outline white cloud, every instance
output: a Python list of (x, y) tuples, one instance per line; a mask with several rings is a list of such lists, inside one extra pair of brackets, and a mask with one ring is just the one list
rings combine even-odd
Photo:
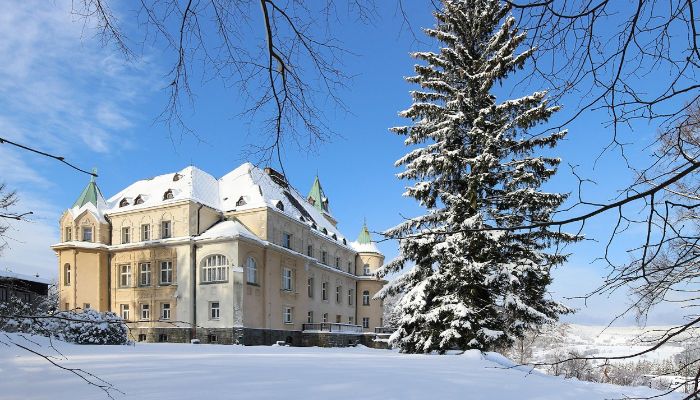
[[(139, 105), (159, 87), (158, 69), (144, 61), (127, 61), (111, 48), (101, 46), (90, 26), (71, 13), (71, 1), (52, 2), (41, 0), (28, 0), (14, 3), (0, 14), (0, 136), (75, 160), (76, 156), (92, 153), (99, 158), (108, 152), (117, 151), (130, 145), (129, 129), (135, 125), (133, 121), (141, 118)], [(44, 276), (55, 276), (57, 268), (54, 252), (48, 247), (58, 240), (58, 219), (61, 212), (49, 190), (58, 187), (51, 178), (51, 168), (65, 168), (53, 161), (6, 145), (0, 145), (0, 180), (19, 190), (20, 202), (16, 211), (30, 210), (34, 212), (30, 222), (11, 222), (7, 248), (0, 257), (0, 268), (9, 268), (26, 273), (39, 273)]]

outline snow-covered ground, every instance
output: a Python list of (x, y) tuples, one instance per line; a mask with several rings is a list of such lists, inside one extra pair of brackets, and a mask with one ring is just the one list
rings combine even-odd
[[(111, 392), (115, 399), (280, 399), (423, 399), (427, 398), (508, 400), (517, 399), (614, 399), (649, 396), (660, 393), (646, 388), (632, 388), (568, 380), (512, 367), (508, 360), (496, 354), (483, 355), (474, 351), (459, 355), (403, 355), (393, 351), (375, 350), (361, 347), (341, 349), (172, 344), (137, 344), (133, 346), (110, 346), (55, 344), (62, 355), (50, 349), (46, 338), (0, 334), (0, 341), (6, 343), (11, 341), (56, 357), (55, 361), (66, 367), (81, 368), (110, 383), (124, 393)], [(105, 394), (69, 372), (61, 370), (20, 347), (0, 344), (0, 399), (34, 399), (69, 400), (108, 398)], [(665, 397), (669, 399), (683, 398), (679, 394)]]

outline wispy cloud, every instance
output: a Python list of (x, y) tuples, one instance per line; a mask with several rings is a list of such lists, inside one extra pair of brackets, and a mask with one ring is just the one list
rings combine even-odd
[[(71, 13), (71, 2), (29, 1), (16, 2), (0, 14), (0, 136), (71, 158), (91, 152), (101, 156), (130, 146), (129, 129), (135, 126), (134, 122), (144, 118), (138, 111), (145, 98), (158, 88), (160, 76), (145, 60), (129, 61), (110, 48), (101, 46), (90, 26)], [(8, 241), (9, 248), (0, 256), (0, 268), (10, 267), (26, 272), (52, 276), (56, 274), (55, 256), (48, 246), (58, 240), (57, 223), (61, 210), (54, 207), (48, 189), (58, 184), (46, 178), (47, 169), (54, 166), (34, 155), (0, 144), (0, 180), (17, 189), (20, 196), (19, 210), (33, 210), (32, 222), (13, 222)]]

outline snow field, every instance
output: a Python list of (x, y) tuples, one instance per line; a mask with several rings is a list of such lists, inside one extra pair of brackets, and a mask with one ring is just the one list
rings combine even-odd
[[(56, 347), (66, 358), (49, 348), (48, 338), (0, 333), (0, 341), (7, 344), (11, 341), (56, 357), (55, 361), (67, 367), (84, 369), (109, 382), (124, 393), (110, 392), (115, 399), (345, 399), (486, 399), (491, 400), (536, 399), (540, 400), (555, 399), (586, 400), (649, 396), (660, 393), (646, 388), (633, 388), (583, 382), (544, 375), (522, 367), (508, 368), (514, 365), (502, 356), (492, 353), (484, 355), (474, 351), (459, 355), (405, 355), (392, 351), (368, 349), (363, 347), (343, 349), (172, 344), (138, 344), (131, 346), (74, 345), (54, 341)], [(46, 361), (15, 345), (0, 344), (0, 399), (49, 399), (53, 400), (108, 399), (103, 391), (87, 384), (75, 375), (52, 366)], [(667, 399), (682, 398), (671, 394)]]

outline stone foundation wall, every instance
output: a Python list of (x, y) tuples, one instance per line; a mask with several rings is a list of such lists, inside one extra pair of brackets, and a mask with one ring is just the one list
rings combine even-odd
[(131, 328), (130, 333), (130, 340), (153, 343), (161, 342), (176, 343), (189, 343), (191, 339), (196, 338), (203, 344), (240, 344), (248, 346), (265, 345), (269, 346), (281, 341), (297, 347), (346, 347), (360, 344), (370, 348), (383, 349), (389, 348), (387, 341), (376, 341), (376, 335), (372, 333), (361, 333), (355, 334), (320, 332), (309, 332), (246, 328), (198, 328), (194, 330), (187, 328)]

